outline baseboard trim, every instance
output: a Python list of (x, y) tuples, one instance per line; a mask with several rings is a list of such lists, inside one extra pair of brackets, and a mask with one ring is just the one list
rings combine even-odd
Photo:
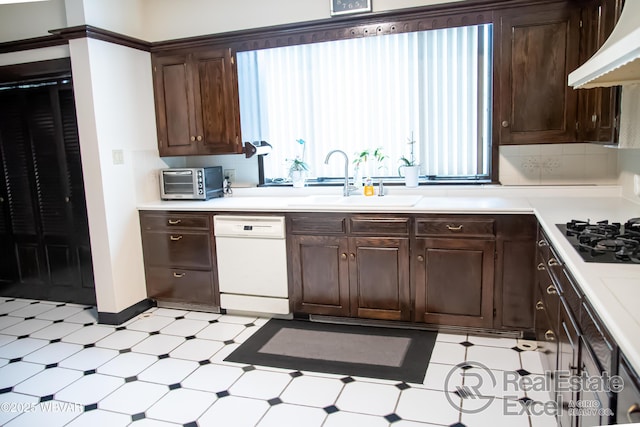
[(150, 308), (155, 306), (155, 302), (150, 299), (145, 299), (117, 313), (107, 312), (98, 312), (98, 324), (119, 325), (142, 313)]

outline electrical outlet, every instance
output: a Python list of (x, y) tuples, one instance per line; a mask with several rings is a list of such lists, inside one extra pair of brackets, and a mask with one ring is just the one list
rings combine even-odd
[(225, 169), (223, 172), (225, 178), (231, 183), (235, 183), (235, 169)]

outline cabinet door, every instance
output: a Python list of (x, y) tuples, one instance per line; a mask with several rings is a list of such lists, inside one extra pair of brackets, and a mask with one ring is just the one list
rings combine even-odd
[(493, 295), (495, 242), (486, 240), (421, 238), (416, 240), (416, 254), (414, 259), (416, 288), (415, 295), (415, 320), (428, 323), (464, 326), (485, 327), (490, 328), (493, 323)]
[(161, 156), (196, 154), (196, 118), (193, 91), (193, 78), (188, 54), (166, 56), (157, 56), (153, 57), (154, 86), (159, 152)]
[(194, 96), (198, 134), (196, 140), (198, 154), (214, 154), (237, 153), (243, 152), (240, 140), (239, 100), (237, 85), (237, 72), (235, 62), (235, 58), (230, 49), (212, 49), (205, 52), (194, 53), (194, 67), (198, 77), (194, 82), (195, 88)]
[[(578, 90), (579, 137), (581, 141), (604, 142), (613, 142), (617, 141), (616, 128), (616, 120), (619, 110), (619, 96), (620, 92), (618, 87), (583, 89)], [(580, 64), (586, 62), (603, 44), (611, 33), (620, 15), (622, 7), (622, 0), (596, 0), (583, 7), (581, 20), (583, 24), (581, 29), (580, 52)]]
[(351, 306), (351, 315), (356, 317), (392, 320), (410, 320), (409, 252), (409, 242), (407, 238), (386, 238), (360, 237), (350, 239), (349, 267)]
[(579, 9), (568, 1), (549, 5), (525, 7), (506, 10), (500, 18), (500, 36), (499, 96), (500, 112), (496, 119), (500, 131), (499, 144), (512, 144), (572, 142), (576, 140), (576, 123), (577, 93), (567, 85), (568, 74), (576, 68), (578, 63), (579, 31)]
[(348, 249), (348, 241), (347, 237), (295, 235), (291, 239), (291, 264), (293, 287), (293, 300), (294, 311), (300, 313), (345, 316), (350, 315), (349, 296)]

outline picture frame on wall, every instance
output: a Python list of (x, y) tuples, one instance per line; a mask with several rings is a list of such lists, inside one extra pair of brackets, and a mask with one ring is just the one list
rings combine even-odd
[(360, 13), (367, 12), (371, 12), (372, 8), (371, 1), (373, 0), (331, 0), (331, 16), (338, 16), (342, 15)]

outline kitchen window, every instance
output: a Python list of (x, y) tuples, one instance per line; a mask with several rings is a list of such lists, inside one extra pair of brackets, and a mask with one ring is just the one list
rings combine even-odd
[[(263, 158), (264, 184), (287, 182), (290, 160), (304, 156), (312, 182), (328, 182), (343, 177), (344, 165), (339, 160), (324, 164), (325, 155), (332, 149), (342, 149), (353, 162), (363, 150), (372, 153), (360, 168), (362, 176), (397, 178), (400, 157), (410, 158), (412, 149), (415, 162), (421, 165), (421, 180), (452, 182), (456, 180), (490, 182), (491, 164), (492, 24), (485, 24), (418, 32), (377, 36), (243, 52), (237, 54), (242, 133), (245, 141), (268, 141), (273, 147), (272, 152)], [(381, 162), (376, 162), (373, 153), (378, 148), (387, 157)]]

